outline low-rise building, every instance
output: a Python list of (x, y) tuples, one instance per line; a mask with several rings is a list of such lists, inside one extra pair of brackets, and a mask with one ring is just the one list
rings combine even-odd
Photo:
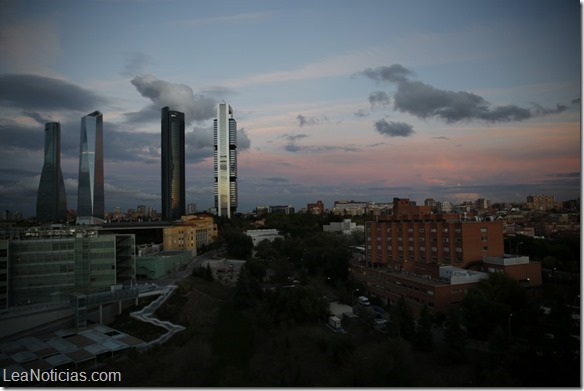
[(332, 222), (327, 225), (323, 225), (323, 231), (326, 232), (342, 233), (343, 234), (350, 235), (354, 231), (364, 232), (364, 226), (359, 226), (355, 223), (350, 220), (352, 219), (345, 219), (341, 222)]
[(285, 237), (279, 233), (277, 229), (258, 229), (254, 230), (250, 230), (244, 231), (244, 234), (251, 237), (254, 247), (259, 243), (264, 240), (272, 241), (277, 238), (283, 239)]

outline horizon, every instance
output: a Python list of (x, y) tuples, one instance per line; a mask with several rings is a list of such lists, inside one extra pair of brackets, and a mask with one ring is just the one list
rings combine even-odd
[(581, 90), (580, 3), (528, 0), (467, 3), (461, 0), (421, 1), (392, 0), (299, 2), (293, 4), (265, 1), (174, 1), (144, 0), (140, 4), (107, 0), (37, 2), (0, 0), (0, 133), (0, 208), (33, 217), (43, 162), (45, 122), (61, 122), (61, 167), (65, 181), (68, 209), (77, 209), (77, 184), (81, 117), (98, 109), (104, 116), (105, 211), (119, 207), (124, 211), (142, 204), (161, 212), (160, 179), (160, 108), (167, 106), (186, 115), (186, 204), (195, 203), (198, 211), (213, 208), (213, 121), (216, 104), (223, 100), (232, 106), (238, 126), (238, 164), (239, 212), (251, 212), (259, 205), (290, 205), (300, 209), (321, 199), (327, 207), (340, 200), (391, 202), (395, 196), (422, 203), (427, 198), (455, 203), (483, 198), (496, 202), (525, 202), (528, 195), (552, 195), (560, 202), (578, 198), (581, 193)]

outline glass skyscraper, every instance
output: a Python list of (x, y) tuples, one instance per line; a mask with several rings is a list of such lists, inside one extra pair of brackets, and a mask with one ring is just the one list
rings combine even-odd
[(41, 175), (37, 196), (37, 202), (36, 217), (38, 222), (57, 222), (65, 220), (67, 211), (66, 196), (63, 177), (60, 164), (60, 156), (61, 130), (60, 123), (56, 122), (50, 122), (45, 124), (45, 136), (44, 163)]
[(184, 113), (170, 110), (169, 107), (163, 107), (161, 113), (161, 176), (162, 218), (166, 220), (179, 220), (185, 213), (185, 124)]
[(103, 117), (101, 112), (96, 111), (83, 117), (81, 121), (81, 132), (79, 166), (78, 193), (78, 203), (77, 208), (78, 222), (83, 223), (92, 224), (98, 222), (104, 218), (104, 171), (103, 148)]
[(217, 117), (214, 121), (214, 174), (215, 180), (214, 189), (215, 207), (219, 216), (224, 216), (229, 218), (236, 212), (238, 200), (237, 181), (237, 124), (233, 116), (233, 110), (227, 103), (223, 102), (218, 104), (217, 109)]

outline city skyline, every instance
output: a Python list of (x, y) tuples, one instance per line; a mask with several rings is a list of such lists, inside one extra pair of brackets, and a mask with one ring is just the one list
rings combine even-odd
[(161, 151), (159, 115), (165, 105), (185, 113), (186, 203), (196, 203), (200, 211), (214, 206), (213, 149), (213, 120), (218, 102), (225, 100), (238, 110), (238, 211), (247, 212), (259, 205), (292, 205), (299, 209), (319, 199), (328, 207), (337, 199), (389, 202), (395, 197), (411, 198), (421, 204), (425, 198), (455, 202), (487, 198), (495, 202), (524, 202), (528, 195), (551, 194), (561, 201), (581, 196), (580, 77), (581, 70), (580, 23), (581, 8), (577, 2), (527, 1), (472, 3), (458, 0), (408, 2), (399, 0), (282, 3), (265, 1), (237, 2), (170, 1), (115, 2), (106, 0), (37, 2), (1, 0), (0, 6), (0, 179), (0, 208), (33, 216), (43, 163), (44, 123), (61, 122), (61, 163), (69, 209), (77, 209), (79, 150), (79, 117), (96, 109), (104, 114), (105, 211), (161, 205), (160, 171)]

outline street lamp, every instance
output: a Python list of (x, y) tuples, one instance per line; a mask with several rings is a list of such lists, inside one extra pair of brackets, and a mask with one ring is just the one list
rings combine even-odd
[(508, 333), (510, 339), (511, 336), (511, 319), (513, 315), (514, 314), (510, 313), (508, 319)]

